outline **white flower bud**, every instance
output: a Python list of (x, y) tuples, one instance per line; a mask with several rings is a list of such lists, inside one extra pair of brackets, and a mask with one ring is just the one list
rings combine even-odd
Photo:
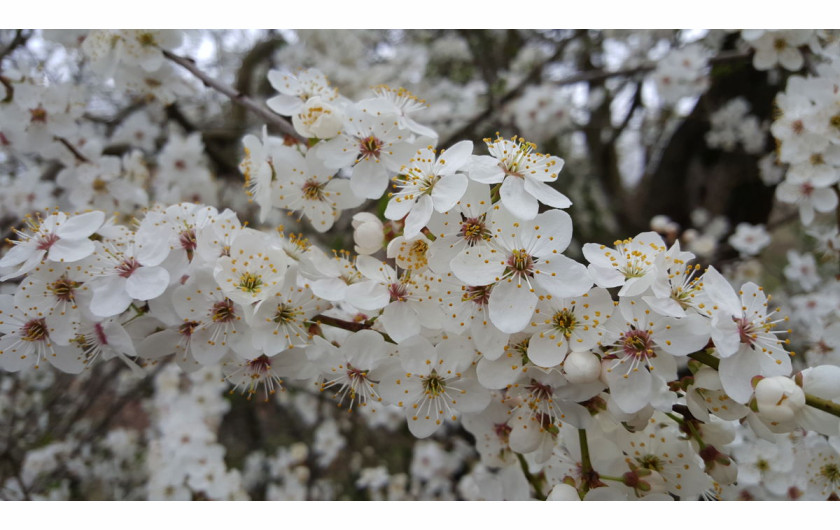
[(342, 128), (344, 119), (343, 112), (318, 96), (312, 96), (304, 105), (300, 112), (292, 117), (293, 126), (303, 137), (312, 138), (329, 139), (338, 135)]
[(576, 489), (568, 484), (561, 483), (556, 485), (549, 494), (546, 500), (551, 501), (579, 501), (581, 500)]
[(361, 212), (353, 215), (352, 224), (354, 231), (355, 250), (358, 254), (369, 255), (374, 253), (381, 249), (384, 242), (383, 224), (375, 215), (365, 212)]
[(601, 371), (601, 362), (596, 354), (588, 352), (572, 352), (568, 354), (562, 366), (565, 377), (573, 384), (580, 384), (593, 382), (599, 378)]
[(770, 430), (777, 433), (790, 432), (796, 427), (796, 415), (805, 405), (805, 396), (803, 391), (792, 379), (782, 376), (761, 379), (755, 389), (755, 399), (758, 410), (757, 415)]

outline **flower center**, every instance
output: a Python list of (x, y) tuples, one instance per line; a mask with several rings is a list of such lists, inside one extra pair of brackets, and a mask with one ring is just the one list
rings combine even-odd
[(70, 280), (66, 275), (62, 275), (58, 280), (48, 285), (48, 289), (56, 299), (62, 302), (71, 302), (75, 300), (75, 289), (81, 285), (81, 283)]
[(320, 183), (313, 179), (309, 179), (303, 184), (302, 190), (304, 197), (309, 200), (316, 200), (321, 201), (325, 199), (324, 189), (326, 185), (325, 183)]
[(273, 321), (279, 324), (286, 324), (295, 322), (298, 316), (303, 315), (303, 312), (284, 304), (278, 304)]
[(92, 183), (92, 187), (94, 191), (100, 193), (108, 191), (108, 183), (104, 180), (97, 177)]
[(43, 341), (48, 338), (48, 329), (44, 318), (39, 319), (33, 319), (24, 324), (22, 331), (22, 335), (21, 339), (28, 342)]
[(372, 135), (361, 140), (359, 144), (360, 154), (360, 159), (367, 159), (374, 158), (378, 159), (384, 142)]
[(138, 43), (145, 47), (157, 46), (156, 40), (154, 34), (147, 32), (143, 32), (138, 35), (137, 38)]
[(247, 365), (250, 372), (256, 377), (269, 371), (271, 367), (271, 359), (265, 355), (262, 355), (252, 360), (248, 361)]
[(526, 388), (529, 392), (534, 400), (538, 402), (543, 402), (550, 403), (552, 399), (553, 390), (551, 386), (538, 382), (537, 380), (531, 379), (530, 383)]
[(774, 41), (773, 46), (776, 51), (777, 52), (781, 52), (785, 50), (788, 46), (788, 45), (785, 39), (781, 38), (776, 38)]
[(407, 289), (404, 284), (399, 282), (395, 282), (390, 285), (389, 288), (390, 301), (393, 302), (397, 301), (402, 302), (408, 300), (407, 293)]
[(116, 268), (118, 275), (124, 278), (130, 277), (136, 269), (137, 270), (141, 265), (135, 258), (127, 258), (120, 263)]
[(564, 309), (555, 313), (552, 320), (554, 328), (558, 331), (562, 332), (566, 337), (570, 336), (576, 325), (576, 319), (573, 312), (568, 309)]
[(444, 379), (438, 375), (434, 369), (432, 369), (428, 377), (422, 378), (422, 386), (427, 396), (433, 397), (437, 397), (443, 394), (445, 389)]
[(469, 286), (465, 287), (464, 293), (462, 296), (462, 302), (471, 301), (480, 306), (485, 306), (489, 303), (489, 299), (492, 288), (492, 285), (487, 285), (485, 286)]
[(517, 250), (513, 250), (507, 262), (508, 269), (517, 277), (525, 277), (523, 276), (533, 277), (534, 273), (534, 260), (531, 255), (528, 254), (525, 249), (519, 249)]
[(482, 241), (489, 241), (492, 237), (490, 232), (485, 225), (485, 214), (480, 215), (482, 216), (470, 218), (463, 218), (461, 227), (460, 234), (466, 241), (469, 246), (473, 246)]
[(191, 257), (191, 252), (197, 248), (197, 243), (195, 230), (192, 227), (181, 232), (179, 236), (179, 242), (182, 248), (186, 250)]
[(46, 123), (47, 119), (47, 111), (42, 107), (40, 106), (34, 109), (30, 109), (30, 116), (31, 122), (35, 122)]
[(346, 374), (350, 381), (356, 384), (366, 381), (368, 375), (368, 371), (353, 367), (350, 363), (347, 363), (347, 367)]
[(240, 281), (237, 287), (242, 291), (250, 293), (260, 293), (260, 287), (263, 283), (260, 275), (246, 272), (240, 276)]
[(649, 332), (645, 330), (632, 330), (622, 334), (621, 342), (623, 347), (624, 353), (628, 356), (641, 359), (655, 356), (653, 348), (653, 343)]
[(753, 345), (757, 338), (757, 334), (753, 323), (745, 318), (734, 319), (737, 324), (741, 344)]
[(640, 466), (640, 467), (654, 471), (661, 472), (664, 468), (664, 464), (658, 456), (654, 455), (645, 455), (640, 458), (637, 457), (636, 459)]
[(509, 436), (512, 431), (512, 427), (511, 427), (506, 423), (497, 423), (493, 425), (493, 429), (496, 435), (502, 442), (507, 443)]
[(232, 300), (226, 298), (225, 300), (215, 303), (211, 311), (211, 317), (214, 322), (218, 322), (225, 323), (233, 321), (236, 317), (235, 310)]
[(49, 233), (40, 238), (37, 247), (38, 250), (48, 250), (53, 244), (59, 240), (59, 237), (53, 233)]
[(840, 468), (837, 464), (831, 463), (832, 464), (827, 464), (821, 467), (819, 474), (828, 481), (831, 485), (840, 485)]

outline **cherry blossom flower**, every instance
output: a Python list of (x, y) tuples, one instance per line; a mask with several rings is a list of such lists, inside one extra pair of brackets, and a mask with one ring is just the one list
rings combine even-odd
[(217, 259), (213, 274), (225, 295), (235, 302), (246, 305), (265, 300), (281, 288), (285, 280), (285, 274), (291, 260), (285, 252), (267, 235), (253, 229), (245, 228), (237, 233), (231, 244), (230, 253)]
[(95, 250), (94, 242), (88, 238), (103, 225), (105, 217), (101, 211), (93, 211), (72, 216), (68, 216), (62, 212), (54, 213), (43, 219), (37, 218), (26, 221), (31, 234), (17, 231), (18, 240), (14, 241), (14, 247), (0, 259), (0, 268), (19, 266), (16, 270), (0, 277), (0, 281), (20, 276), (32, 270), (45, 258), (50, 261), (72, 263), (90, 256)]
[(472, 153), (473, 146), (472, 142), (464, 140), (443, 151), (435, 159), (435, 151), (431, 146), (418, 150), (396, 180), (398, 191), (392, 195), (384, 214), (386, 218), (394, 220), (405, 218), (404, 237), (411, 238), (416, 236), (429, 221), (434, 211), (443, 212), (450, 211), (465, 193), (468, 181), (466, 174), (457, 172), (467, 164)]
[(462, 413), (479, 412), (490, 403), (490, 392), (480, 386), (471, 367), (476, 355), (475, 351), (468, 340), (456, 337), (443, 340), (434, 345), (425, 337), (416, 336), (408, 339), (398, 347), (399, 362), (391, 369), (383, 368), (379, 387), (382, 398), (404, 408), (410, 432), (419, 438), (426, 438), (439, 429), (446, 420), (456, 421)]
[(656, 278), (655, 258), (667, 248), (660, 235), (654, 232), (644, 232), (633, 238), (615, 242), (615, 249), (593, 243), (586, 243), (583, 247), (583, 254), (589, 262), (588, 271), (597, 286), (606, 288), (621, 286), (618, 296), (636, 296), (642, 294), (652, 285)]
[(321, 391), (329, 390), (335, 393), (334, 397), (338, 402), (338, 406), (343, 407), (346, 400), (348, 410), (352, 410), (354, 405), (370, 408), (374, 413), (382, 399), (377, 391), (379, 381), (374, 372), (388, 359), (390, 348), (379, 333), (369, 330), (360, 330), (346, 338), (338, 348), (318, 336), (314, 337), (313, 344), (306, 351), (308, 358), (318, 364), (322, 374)]
[(502, 183), (499, 191), (502, 203), (517, 219), (532, 220), (537, 216), (539, 202), (555, 208), (568, 208), (572, 203), (567, 197), (547, 184), (556, 181), (564, 163), (562, 159), (536, 152), (536, 145), (515, 137), (510, 140), (499, 137), (495, 140), (484, 139), (492, 156), (483, 155), (475, 157), (470, 169), (469, 178), (477, 182), (488, 184)]
[(0, 368), (12, 372), (16, 372), (34, 367), (38, 368), (44, 359), (61, 371), (72, 373), (80, 373), (85, 366), (76, 358), (71, 347), (54, 344), (50, 337), (51, 330), (38, 307), (28, 308), (16, 306), (12, 295), (2, 294), (0, 298), (0, 354)]
[(791, 368), (790, 356), (784, 347), (785, 341), (777, 336), (787, 330), (774, 330), (784, 319), (773, 319), (773, 313), (768, 314), (768, 298), (760, 287), (751, 282), (745, 283), (737, 294), (729, 283), (711, 266), (703, 276), (703, 290), (710, 299), (711, 323), (711, 337), (721, 358), (719, 371), (723, 388), (729, 396), (739, 403), (746, 403), (752, 395), (751, 380), (756, 375), (768, 376), (789, 375)]
[(390, 113), (388, 103), (380, 104), (371, 99), (368, 104), (358, 104), (347, 109), (347, 119), (342, 133), (332, 139), (319, 143), (314, 149), (327, 167), (336, 169), (352, 167), (351, 188), (358, 197), (376, 199), (382, 196), (388, 185), (388, 171), (398, 173), (411, 157), (416, 148), (409, 140), (407, 132), (399, 128), (399, 123), (395, 114)]
[(309, 219), (314, 229), (319, 232), (325, 232), (331, 228), (343, 209), (354, 208), (363, 201), (351, 191), (349, 180), (333, 177), (335, 170), (328, 169), (311, 149), (304, 156), (294, 149), (287, 149), (277, 153), (273, 160), (273, 169), (277, 176), (276, 180), (272, 182), (272, 206), (278, 207), (300, 212)]
[(605, 325), (612, 314), (614, 308), (612, 298), (606, 290), (601, 288), (595, 288), (576, 298), (556, 298), (549, 295), (540, 300), (531, 323), (525, 330), (532, 335), (527, 350), (528, 358), (537, 365), (548, 368), (556, 366), (562, 363), (569, 351), (584, 352), (596, 346), (605, 332)]
[(684, 356), (699, 350), (708, 343), (709, 335), (706, 319), (698, 314), (691, 314), (679, 319), (661, 316), (653, 312), (645, 302), (624, 297), (619, 303), (618, 312), (609, 320), (607, 327), (618, 339), (606, 349), (604, 359), (604, 376), (610, 388), (611, 396), (619, 409), (629, 414), (635, 413), (651, 403), (667, 382), (676, 379), (677, 369), (676, 356)]
[(536, 307), (539, 294), (549, 294), (560, 297), (573, 297), (585, 293), (592, 285), (584, 266), (562, 255), (571, 240), (571, 218), (562, 210), (553, 210), (537, 215), (535, 220), (520, 222), (501, 208), (493, 219), (493, 242), (489, 249), (478, 247), (465, 250), (452, 260), (453, 271), (459, 279), (468, 285), (480, 286), (495, 283), (489, 298), (489, 310), (490, 318), (499, 330), (508, 333), (519, 331), (527, 325)]

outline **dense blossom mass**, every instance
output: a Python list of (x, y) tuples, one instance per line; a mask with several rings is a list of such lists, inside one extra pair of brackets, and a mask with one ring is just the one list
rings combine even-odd
[[(429, 104), (404, 87), (360, 85), (353, 56), (364, 39), (347, 35), (347, 45), (324, 47), (318, 32), (294, 34), (277, 53), (278, 65), (259, 79), (275, 92), (261, 102), (241, 92), (231, 97), (263, 121), (247, 134), (235, 134), (234, 191), (212, 173), (225, 165), (209, 129), (202, 131), (191, 122), (221, 103), (201, 96), (231, 89), (179, 54), (198, 35), (169, 30), (13, 32), (0, 64), (0, 217), (12, 230), (0, 264), (0, 425), (19, 425), (15, 418), (35, 417), (60, 378), (119, 380), (113, 402), (125, 408), (133, 391), (148, 387), (142, 419), (109, 429), (82, 416), (31, 445), (3, 486), (13, 498), (71, 498), (67, 480), (43, 487), (44, 478), (65, 468), (76, 474), (75, 488), (112, 489), (125, 498), (174, 499), (281, 499), (334, 498), (339, 492), (325, 471), (353, 474), (352, 485), (371, 499), (543, 499), (558, 500), (837, 499), (840, 492), (840, 289), (837, 279), (840, 160), (839, 50), (836, 33), (818, 31), (710, 32), (691, 41), (675, 36), (654, 69), (641, 64), (654, 33), (607, 36), (657, 95), (646, 104), (665, 122), (696, 103), (714, 81), (714, 65), (729, 59), (753, 73), (771, 70), (779, 80), (773, 123), (758, 120), (744, 96), (717, 103), (704, 136), (708, 149), (748, 158), (781, 207), (790, 206), (787, 223), (807, 227), (815, 244), (787, 250), (770, 295), (750, 268), (761, 253), (790, 244), (765, 222), (730, 222), (697, 209), (687, 230), (658, 212), (638, 212), (651, 227), (613, 240), (584, 241), (577, 231), (577, 218), (601, 198), (574, 185), (585, 147), (622, 130), (580, 136), (608, 92), (624, 89), (602, 81), (567, 93), (556, 79), (511, 92), (508, 114), (519, 133), (468, 139), (471, 83), (447, 91), (470, 44), (455, 33), (428, 44)], [(248, 453), (237, 460), (227, 457), (219, 425), (242, 401), (224, 398), (224, 390), (247, 395), (252, 416), (268, 401), (298, 418), (311, 440)], [(352, 429), (385, 430), (412, 440), (410, 476), (393, 472), (385, 453), (347, 456)], [(61, 49), (91, 86), (49, 79), (36, 68), (27, 39), (40, 51)], [(511, 61), (507, 87), (528, 80), (526, 64), (563, 62), (534, 45)], [(418, 61), (420, 45), (407, 36), (389, 45), (387, 57)], [(641, 123), (642, 89), (622, 96), (629, 108), (614, 122)], [(96, 119), (95, 99), (114, 98), (116, 119)], [(139, 495), (119, 481), (142, 483)], [(566, 35), (544, 34), (545, 44)]]

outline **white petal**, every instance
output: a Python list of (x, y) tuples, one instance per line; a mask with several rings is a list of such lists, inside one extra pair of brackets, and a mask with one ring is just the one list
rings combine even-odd
[(499, 165), (499, 161), (491, 156), (482, 155), (472, 157), (469, 173), (470, 180), (484, 184), (495, 184), (501, 182), (504, 178), (504, 171)]
[(105, 216), (103, 212), (99, 211), (92, 211), (70, 217), (56, 228), (55, 233), (62, 239), (86, 239), (100, 228), (104, 222)]
[(502, 184), (500, 191), (501, 200), (504, 205), (515, 217), (525, 220), (530, 220), (535, 218), (538, 212), (539, 206), (537, 198), (527, 192), (524, 187), (523, 179), (516, 177), (507, 176)]
[(393, 220), (399, 220), (406, 216), (415, 204), (415, 200), (406, 200), (405, 198), (396, 196), (391, 198), (387, 205), (384, 215), (385, 218)]
[(386, 306), (390, 300), (390, 295), (387, 287), (374, 281), (365, 281), (349, 285), (346, 290), (345, 301), (358, 308), (367, 311), (377, 310)]
[[(529, 359), (536, 365), (546, 368), (550, 368), (559, 365), (564, 359), (569, 347), (564, 335), (559, 332), (555, 334), (548, 331), (547, 332), (534, 335), (529, 342), (527, 353)], [(553, 340), (549, 335), (554, 335)]]
[(423, 195), (417, 201), (405, 220), (404, 236), (408, 239), (415, 237), (419, 234), (423, 227), (425, 227), (431, 217), (433, 210), (433, 203), (432, 198), (428, 195)]
[(166, 289), (169, 284), (170, 278), (169, 274), (163, 267), (141, 267), (136, 270), (127, 278), (125, 288), (128, 295), (139, 300), (148, 300), (159, 297)]
[(466, 191), (468, 183), (467, 177), (460, 173), (449, 175), (444, 175), (439, 181), (435, 183), (431, 196), (434, 203), (434, 209), (438, 212), (446, 212), (452, 209), (463, 196)]
[(372, 199), (379, 199), (387, 189), (389, 181), (385, 167), (382, 163), (367, 160), (363, 160), (354, 167), (351, 179), (351, 189), (357, 196)]
[(93, 295), (90, 305), (91, 312), (96, 316), (105, 317), (116, 315), (126, 310), (134, 299), (126, 293), (126, 279), (116, 276), (107, 278), (97, 282), (93, 289)]
[(593, 283), (585, 266), (565, 256), (558, 254), (543, 262), (537, 264), (538, 269), (534, 279), (538, 285), (553, 295), (564, 298), (579, 296), (587, 292)]
[(525, 191), (534, 196), (543, 204), (557, 208), (569, 208), (572, 204), (571, 200), (566, 196), (552, 187), (542, 182), (529, 179), (525, 179), (524, 184)]
[(504, 272), (505, 266), (502, 253), (485, 245), (477, 245), (470, 248), (466, 248), (453, 258), (450, 263), (452, 271), (457, 278), (468, 285), (477, 286), (487, 285), (498, 281)]
[(518, 284), (512, 281), (502, 281), (492, 289), (489, 301), (489, 314), (492, 322), (498, 329), (506, 333), (515, 333), (525, 328), (530, 320), (538, 301), (537, 297), (530, 289), (526, 283)]
[(421, 330), (421, 326), (417, 315), (412, 309), (409, 303), (405, 302), (394, 302), (385, 307), (380, 319), (386, 332), (392, 339), (398, 343), (402, 342), (408, 338), (419, 334)]
[(58, 239), (49, 249), (48, 257), (51, 261), (62, 262), (73, 262), (78, 261), (93, 254), (95, 249), (95, 245), (93, 241), (87, 239), (77, 240)]
[(436, 163), (436, 167), (439, 171), (439, 174), (450, 174), (454, 173), (470, 161), (473, 150), (473, 142), (468, 140), (464, 140), (457, 143), (443, 152)]

